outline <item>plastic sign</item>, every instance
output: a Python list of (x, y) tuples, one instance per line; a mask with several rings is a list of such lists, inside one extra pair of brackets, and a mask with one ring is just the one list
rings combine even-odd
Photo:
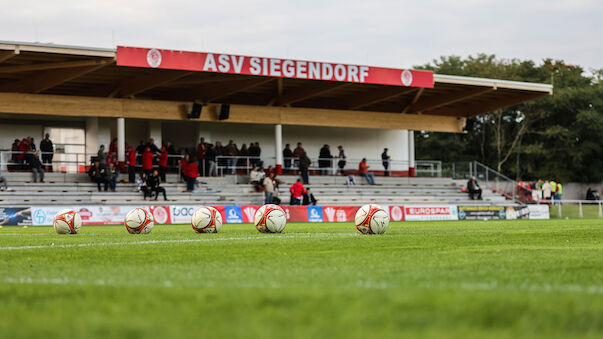
[(398, 86), (433, 88), (434, 84), (433, 72), (421, 70), (400, 69), (333, 63), (261, 57), (257, 57), (211, 53), (118, 46), (117, 51), (117, 65), (122, 66), (167, 69), (260, 76), (356, 83), (374, 84)]

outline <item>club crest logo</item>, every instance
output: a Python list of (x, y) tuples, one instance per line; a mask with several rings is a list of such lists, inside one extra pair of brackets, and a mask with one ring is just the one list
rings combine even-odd
[(395, 206), (391, 208), (391, 219), (395, 221), (398, 221), (402, 220), (402, 210), (399, 206)]
[(152, 208), (152, 212), (154, 220), (159, 224), (163, 224), (167, 223), (168, 219), (168, 212), (165, 207), (161, 206), (156, 206)]
[(413, 77), (412, 72), (406, 69), (407, 70), (403, 70), (401, 74), (401, 81), (404, 86), (409, 86), (411, 85), (413, 81)]
[(161, 64), (162, 60), (162, 56), (160, 51), (156, 49), (152, 49), (148, 51), (147, 56), (147, 62), (150, 67), (155, 68), (159, 66)]

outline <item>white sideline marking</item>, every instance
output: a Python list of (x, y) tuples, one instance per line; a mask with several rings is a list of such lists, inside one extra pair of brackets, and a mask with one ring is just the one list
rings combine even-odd
[[(526, 283), (517, 285), (513, 284), (505, 285), (501, 285), (495, 282), (488, 282), (484, 283), (476, 282), (466, 282), (464, 283), (448, 285), (438, 284), (430, 284), (419, 286), (419, 289), (436, 290), (448, 289), (453, 290), (458, 289), (468, 291), (489, 291), (502, 290), (520, 292), (551, 293), (555, 292), (603, 295), (603, 285), (579, 285), (573, 284), (569, 285), (533, 284)], [(143, 284), (129, 283), (121, 284), (117, 282), (109, 280), (99, 279), (87, 281), (79, 279), (71, 279), (67, 277), (59, 278), (4, 277), (0, 281), (0, 283), (21, 284), (66, 285), (92, 286), (127, 287), (164, 287), (168, 288), (175, 287), (179, 288), (183, 286), (192, 287), (204, 287), (211, 288), (219, 286), (212, 281), (208, 281), (191, 285), (186, 284), (180, 285), (176, 285), (171, 281), (167, 280), (156, 284)], [(347, 288), (376, 289), (380, 290), (402, 288), (399, 286), (384, 282), (370, 281), (357, 281), (356, 283), (345, 286), (337, 286)], [(274, 282), (268, 283), (251, 283), (230, 284), (219, 287), (228, 288), (261, 288), (284, 289), (289, 287)]]
[(97, 246), (135, 245), (157, 244), (166, 243), (187, 243), (202, 242), (225, 241), (240, 241), (251, 240), (274, 239), (284, 239), (321, 237), (326, 236), (358, 236), (361, 234), (347, 233), (294, 233), (292, 234), (278, 234), (262, 236), (248, 237), (213, 238), (199, 239), (183, 239), (161, 240), (134, 241), (126, 242), (110, 242), (92, 243), (70, 244), (65, 244), (55, 245), (54, 243), (47, 245), (36, 245), (16, 246), (0, 247), (0, 250), (22, 250), (33, 249), (56, 248), (88, 247)]

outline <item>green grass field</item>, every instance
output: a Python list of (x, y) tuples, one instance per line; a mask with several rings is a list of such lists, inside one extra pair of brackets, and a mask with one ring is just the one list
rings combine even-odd
[(187, 226), (157, 226), (149, 235), (130, 235), (119, 226), (86, 226), (75, 236), (56, 236), (51, 227), (3, 227), (0, 233), (0, 338), (287, 338), (485, 338), (532, 338), (603, 337), (603, 219), (586, 220), (500, 221), (393, 223), (383, 236), (362, 236), (349, 224), (319, 224), (297, 223), (288, 225), (285, 234), (261, 235), (250, 225), (225, 225), (221, 234), (196, 234)]

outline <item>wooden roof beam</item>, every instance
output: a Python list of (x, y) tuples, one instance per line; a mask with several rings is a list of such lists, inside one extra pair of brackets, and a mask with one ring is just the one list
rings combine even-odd
[(432, 110), (444, 106), (450, 105), (460, 101), (466, 100), (489, 92), (495, 91), (497, 87), (491, 87), (487, 88), (478, 88), (472, 89), (465, 91), (452, 93), (445, 95), (438, 96), (434, 98), (425, 98), (411, 105), (410, 106), (407, 111), (409, 113), (417, 113)]
[(275, 80), (272, 78), (260, 77), (262, 78), (247, 78), (225, 82), (223, 85), (214, 85), (199, 89), (200, 90), (195, 90), (199, 100), (207, 103), (236, 93)]
[(350, 85), (349, 83), (326, 83), (324, 84), (315, 84), (316, 87), (304, 87), (289, 91), (284, 93), (278, 97), (274, 101), (274, 106), (287, 106), (297, 102), (305, 100), (315, 96), (323, 94), (333, 90), (339, 88)]
[(61, 84), (79, 77), (103, 67), (104, 67), (114, 62), (114, 60), (107, 60), (97, 65), (63, 69), (52, 70), (40, 73), (37, 73), (29, 77), (16, 81), (7, 82), (0, 85), (0, 91), (3, 92), (39, 93)]
[(0, 51), (0, 63), (1, 63), (11, 58), (20, 54), (20, 52), (18, 48), (14, 49), (16, 50), (8, 51)]
[(159, 72), (155, 72), (132, 79), (124, 81), (121, 85), (117, 86), (109, 95), (109, 97), (130, 97), (151, 89), (182, 78), (192, 74), (192, 72), (175, 71), (167, 70), (162, 70)]
[(408, 111), (412, 106), (413, 105), (417, 103), (421, 96), (424, 91), (424, 88), (419, 88), (415, 95), (409, 104), (404, 107), (401, 112), (403, 114), (408, 112)]
[(112, 62), (116, 59), (112, 58), (95, 58), (97, 59), (65, 62), (47, 63), (40, 63), (24, 65), (20, 65), (0, 67), (0, 73), (10, 73), (31, 71), (35, 71), (55, 69), (74, 68), (88, 66), (104, 65), (104, 64)]
[(419, 90), (415, 88), (397, 87), (388, 87), (386, 88), (380, 89), (357, 96), (348, 101), (348, 109), (358, 109), (382, 102), (391, 99), (395, 98), (403, 94), (404, 94)]
[(543, 92), (530, 92), (526, 93), (519, 93), (504, 99), (492, 99), (485, 103), (483, 102), (477, 102), (472, 104), (451, 109), (447, 109), (443, 112), (435, 111), (434, 114), (452, 115), (470, 117), (500, 109), (516, 105), (524, 102), (542, 97), (548, 96), (550, 94)]

